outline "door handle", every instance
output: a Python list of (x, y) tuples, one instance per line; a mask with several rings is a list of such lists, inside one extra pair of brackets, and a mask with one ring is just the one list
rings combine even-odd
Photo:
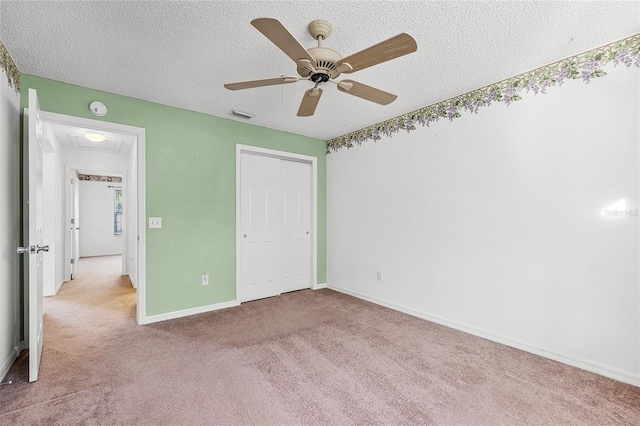
[(48, 245), (42, 246), (30, 245), (32, 246), (24, 247), (18, 247), (16, 251), (18, 255), (19, 254), (34, 254), (39, 253), (43, 251), (45, 252), (49, 252), (49, 247)]

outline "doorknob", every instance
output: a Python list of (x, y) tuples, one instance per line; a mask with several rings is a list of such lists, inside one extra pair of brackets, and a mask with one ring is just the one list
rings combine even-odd
[(49, 252), (49, 247), (48, 245), (44, 246), (40, 246), (32, 245), (31, 246), (25, 247), (18, 247), (16, 251), (17, 251), (17, 254), (34, 254), (39, 253), (43, 251), (45, 252)]
[(17, 247), (17, 254), (32, 254), (36, 253), (36, 246), (35, 246), (31, 245), (33, 246), (21, 247)]

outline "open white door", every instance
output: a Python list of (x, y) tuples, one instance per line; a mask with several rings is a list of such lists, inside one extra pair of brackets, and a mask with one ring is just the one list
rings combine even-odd
[(77, 178), (72, 179), (71, 210), (71, 279), (76, 278), (77, 268), (77, 263), (79, 259), (79, 234), (80, 230), (79, 217), (79, 182)]
[(43, 343), (43, 251), (48, 251), (48, 246), (43, 245), (43, 154), (42, 143), (43, 128), (37, 94), (35, 90), (29, 88), (28, 111), (25, 115), (26, 125), (25, 149), (26, 155), (25, 188), (28, 188), (25, 217), (28, 222), (25, 226), (25, 237), (26, 247), (18, 247), (18, 253), (25, 253), (24, 271), (27, 307), (28, 316), (26, 333), (28, 337), (29, 351), (29, 383), (37, 380)]

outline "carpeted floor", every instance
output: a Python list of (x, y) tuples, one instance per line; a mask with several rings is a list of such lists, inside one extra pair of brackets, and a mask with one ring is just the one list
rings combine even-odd
[(15, 383), (0, 387), (0, 425), (68, 424), (145, 425), (189, 425), (392, 424), (447, 425), (488, 424), (585, 425), (640, 424), (640, 388), (628, 385), (327, 290), (294, 292), (225, 310), (143, 326), (135, 325), (135, 292), (127, 279), (119, 276), (120, 256), (81, 259), (77, 279), (64, 285), (57, 296), (45, 299), (45, 340), (39, 379), (35, 384), (27, 384), (27, 355), (23, 352), (5, 379)]

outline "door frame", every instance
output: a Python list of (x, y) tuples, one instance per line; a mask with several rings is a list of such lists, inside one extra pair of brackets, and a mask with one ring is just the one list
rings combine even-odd
[(73, 266), (72, 268), (69, 261), (72, 257), (73, 253), (74, 238), (73, 233), (70, 227), (70, 218), (75, 214), (73, 202), (74, 192), (73, 184), (70, 183), (70, 179), (75, 179), (75, 183), (77, 186), (77, 170), (65, 164), (63, 181), (64, 183), (64, 190), (63, 199), (65, 208), (63, 224), (66, 226), (65, 230), (63, 243), (65, 248), (63, 256), (65, 261), (64, 265), (65, 265), (63, 278), (63, 282), (71, 280), (73, 276)]
[(310, 222), (311, 236), (310, 240), (311, 248), (310, 271), (311, 289), (315, 290), (320, 288), (317, 282), (318, 230), (317, 213), (317, 193), (318, 180), (317, 175), (317, 157), (277, 150), (241, 144), (236, 144), (236, 300), (239, 301), (239, 295), (241, 271), (241, 251), (242, 237), (240, 232), (242, 223), (241, 218), (241, 158), (243, 154), (266, 156), (283, 160), (302, 162), (310, 164), (311, 168), (310, 191)]
[(137, 261), (134, 278), (137, 284), (136, 299), (136, 321), (138, 325), (147, 324), (146, 306), (146, 181), (145, 161), (146, 157), (145, 142), (145, 128), (98, 120), (50, 112), (41, 111), (41, 117), (44, 122), (50, 122), (80, 127), (85, 127), (110, 132), (131, 134), (136, 136), (136, 187), (128, 189), (137, 191), (137, 216), (136, 220), (137, 226), (137, 256), (133, 256)]
[[(127, 175), (127, 171), (114, 171), (106, 169), (84, 168), (72, 167), (67, 164), (65, 167), (64, 195), (65, 205), (65, 216), (64, 221), (69, 227), (73, 209), (74, 208), (70, 202), (73, 198), (73, 184), (69, 181), (74, 178), (76, 186), (80, 184), (78, 177), (80, 170), (85, 174), (89, 174), (103, 176), (114, 176), (123, 178), (120, 184), (127, 194), (130, 190), (128, 186)], [(64, 241), (65, 251), (64, 255), (65, 261), (64, 282), (71, 280), (71, 269), (73, 269), (69, 264), (68, 259), (72, 258), (72, 242), (73, 238), (68, 231), (65, 235), (65, 243)], [(127, 266), (127, 243), (130, 236), (126, 221), (123, 221), (123, 228), (121, 274), (126, 276), (129, 272)], [(125, 217), (129, 210), (126, 198), (123, 203), (125, 210)], [(134, 288), (136, 287), (135, 283), (132, 281)], [(136, 192), (135, 187), (132, 191)]]

